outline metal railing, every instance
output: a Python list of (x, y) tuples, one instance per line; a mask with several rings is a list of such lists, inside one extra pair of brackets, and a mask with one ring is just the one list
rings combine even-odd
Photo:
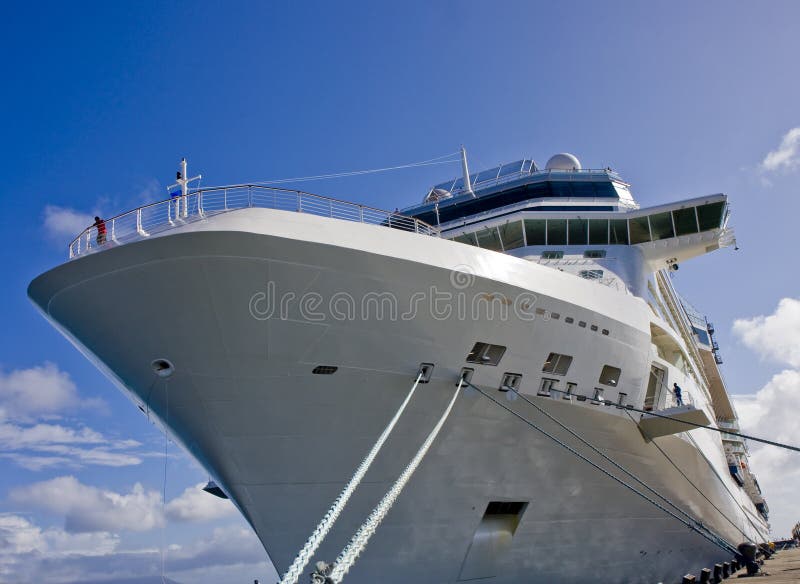
[(214, 215), (234, 210), (249, 208), (264, 208), (296, 212), (387, 227), (432, 236), (439, 236), (438, 230), (425, 222), (397, 213), (304, 192), (257, 185), (237, 185), (228, 187), (217, 187), (197, 190), (184, 196), (175, 197), (140, 207), (105, 220), (105, 234), (99, 233), (97, 225), (89, 226), (69, 244), (69, 257), (73, 258), (114, 245), (118, 245), (140, 240), (161, 232)]

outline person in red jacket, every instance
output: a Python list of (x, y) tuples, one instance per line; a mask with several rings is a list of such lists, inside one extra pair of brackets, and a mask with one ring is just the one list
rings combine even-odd
[(97, 230), (97, 235), (96, 240), (98, 245), (102, 245), (106, 242), (107, 232), (105, 221), (100, 218), (101, 217), (95, 216), (95, 222), (93, 225)]

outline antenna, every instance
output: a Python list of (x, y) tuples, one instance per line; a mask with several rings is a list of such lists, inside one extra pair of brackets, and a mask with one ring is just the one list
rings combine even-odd
[(465, 192), (469, 194), (474, 198), (476, 197), (470, 182), (469, 171), (467, 162), (467, 158), (466, 151), (463, 145), (461, 147), (461, 153), (464, 187)]
[[(186, 197), (188, 193), (188, 187), (189, 183), (201, 179), (203, 175), (198, 175), (194, 177), (188, 178), (186, 157), (181, 159), (180, 165), (180, 169), (176, 174), (176, 183), (173, 184), (167, 187), (168, 191), (172, 194), (172, 189), (179, 186), (180, 188), (180, 197)], [(181, 215), (181, 205), (179, 199), (176, 203), (176, 218), (181, 216), (186, 217), (188, 216), (188, 204), (186, 201), (183, 206), (183, 211)]]

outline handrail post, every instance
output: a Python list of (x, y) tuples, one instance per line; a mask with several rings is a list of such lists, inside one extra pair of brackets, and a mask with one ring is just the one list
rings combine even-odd
[(227, 188), (225, 188), (223, 192), (223, 198), (224, 206), (224, 210), (227, 210)]
[(86, 249), (89, 250), (91, 246), (90, 245), (91, 233), (91, 229), (87, 229), (89, 230), (86, 230)]
[(297, 212), (302, 213), (302, 193), (298, 192), (297, 197)]
[(248, 185), (248, 208), (252, 208), (253, 206), (252, 187), (251, 185)]
[(141, 208), (138, 208), (136, 212), (136, 225), (137, 231), (140, 236), (144, 236), (145, 234), (142, 225), (141, 212)]
[(115, 243), (117, 243), (116, 236), (115, 223), (116, 219), (112, 217), (111, 224), (111, 240)]
[(360, 222), (363, 223), (364, 223), (364, 209), (362, 205), (359, 205), (359, 214)]
[(419, 221), (416, 219), (414, 219), (415, 233), (419, 234)]
[(333, 218), (332, 207), (332, 201), (329, 201), (329, 217)]

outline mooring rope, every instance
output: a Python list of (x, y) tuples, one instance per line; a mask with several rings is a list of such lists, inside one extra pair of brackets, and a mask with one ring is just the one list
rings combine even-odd
[(694, 517), (664, 495), (659, 492), (646, 483), (631, 471), (619, 464), (573, 430), (561, 422), (534, 402), (526, 397), (517, 390), (510, 386), (506, 386), (508, 390), (512, 392), (567, 432), (605, 460), (628, 476), (647, 490), (665, 502), (688, 520), (694, 522), (698, 528), (706, 530), (712, 537), (728, 545), (732, 545), (723, 538), (723, 537), (716, 533), (698, 519)]
[(711, 543), (729, 553), (738, 553), (737, 549), (732, 545), (724, 540), (720, 541), (699, 527), (694, 522), (686, 520), (668, 509), (638, 489), (589, 459), (585, 456), (564, 442), (540, 427), (524, 416), (499, 401), (480, 388), (468, 382), (463, 383), (475, 390), (498, 406), (524, 422), (528, 426), (545, 436), (614, 481), (636, 494), (660, 510), (681, 523), (707, 540)]
[(410, 390), (393, 417), (385, 428), (372, 448), (363, 460), (350, 480), (333, 503), (282, 578), (279, 584), (296, 584), (306, 566), (336, 521), (355, 490), (361, 481), (402, 415), (420, 383), (423, 373), (420, 372)]
[(416, 454), (396, 481), (359, 529), (335, 561), (329, 577), (332, 582), (339, 584), (366, 547), (371, 537), (387, 514), (423, 459), (447, 420), (464, 383), (463, 377), (459, 382), (455, 391), (446, 409)]

